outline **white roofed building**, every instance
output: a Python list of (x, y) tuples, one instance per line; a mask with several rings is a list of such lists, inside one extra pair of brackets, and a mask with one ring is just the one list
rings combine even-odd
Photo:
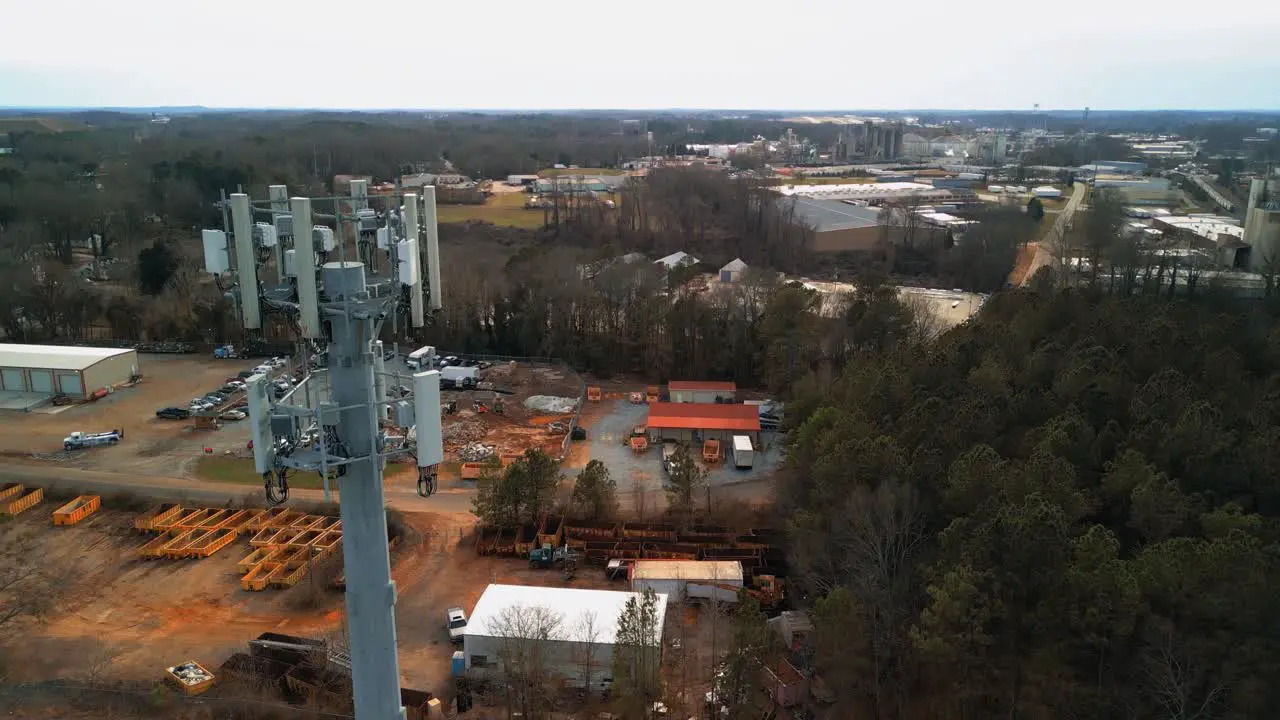
[[(477, 674), (502, 673), (502, 658), (517, 656), (528, 649), (529, 643), (538, 643), (549, 674), (581, 687), (586, 646), (592, 644), (593, 686), (611, 676), (619, 622), (629, 600), (641, 601), (641, 595), (634, 592), (491, 584), (485, 590), (472, 612), (464, 636), (464, 657), (466, 670)], [(667, 597), (658, 594), (656, 605), (656, 632), (653, 639), (659, 649), (654, 655), (659, 661)], [(594, 637), (588, 637), (585, 619), (590, 617)]]
[(719, 270), (719, 278), (720, 282), (737, 282), (742, 279), (742, 275), (748, 267), (746, 263), (739, 258), (736, 258), (728, 263)]
[(699, 259), (683, 251), (678, 251), (655, 261), (655, 264), (660, 264), (664, 266), (668, 269), (673, 269), (698, 264)]
[(125, 383), (138, 372), (139, 365), (136, 351), (132, 349), (10, 344), (0, 344), (0, 407), (12, 409), (24, 409), (58, 393), (63, 393), (74, 399), (85, 399), (96, 391)]

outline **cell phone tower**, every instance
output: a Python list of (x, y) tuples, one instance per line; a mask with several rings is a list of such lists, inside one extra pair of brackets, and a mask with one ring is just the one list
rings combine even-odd
[[(239, 309), (246, 332), (261, 330), (265, 314), (286, 317), (295, 332), (305, 379), (287, 391), (277, 391), (266, 376), (256, 374), (247, 381), (248, 405), (256, 471), (262, 474), (268, 504), (278, 505), (288, 500), (288, 478), (295, 472), (319, 472), (328, 499), (330, 478), (337, 482), (342, 525), (350, 663), (357, 720), (402, 720), (394, 611), (397, 593), (391, 577), (383, 486), (384, 463), (397, 456), (416, 454), (419, 495), (433, 494), (437, 467), (443, 459), (438, 371), (414, 373), (412, 397), (389, 397), (380, 332), (389, 320), (393, 327), (405, 317), (412, 328), (424, 327), (441, 302), (433, 188), (420, 196), (400, 191), (370, 198), (365, 182), (355, 181), (350, 197), (289, 197), (286, 186), (270, 186), (268, 200), (255, 205), (245, 193), (232, 194), (223, 204), (224, 229), (203, 231), (207, 270), (215, 275)], [(423, 267), (429, 269), (430, 297), (425, 297)], [(419, 226), (420, 209), (428, 219), (427, 228)], [(228, 207), (231, 227), (224, 227)], [(254, 223), (255, 213), (268, 219)]]

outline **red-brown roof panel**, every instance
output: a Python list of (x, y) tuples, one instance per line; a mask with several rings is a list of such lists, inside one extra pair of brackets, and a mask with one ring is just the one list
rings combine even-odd
[(668, 385), (669, 391), (719, 391), (736, 392), (736, 383), (732, 382), (704, 381), (669, 381)]
[(658, 403), (650, 404), (647, 425), (654, 428), (673, 429), (693, 429), (747, 431), (760, 431), (760, 426), (757, 406), (736, 404), (690, 403)]

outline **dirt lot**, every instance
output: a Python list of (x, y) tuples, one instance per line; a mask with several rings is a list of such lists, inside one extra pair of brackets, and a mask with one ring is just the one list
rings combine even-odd
[[(185, 355), (141, 355), (139, 361), (143, 379), (134, 387), (124, 388), (96, 402), (26, 413), (7, 411), (0, 418), (7, 430), (0, 438), (0, 455), (20, 458), (46, 454), (65, 466), (185, 477), (192, 462), (203, 454), (203, 448), (212, 447), (215, 453), (244, 446), (248, 437), (247, 423), (226, 422), (220, 430), (194, 430), (190, 422), (157, 419), (154, 411), (169, 406), (186, 407), (191, 398), (217, 389), (229, 378), (257, 363), (251, 360), (221, 361)], [(71, 431), (102, 431), (119, 428), (125, 431), (125, 441), (117, 446), (63, 454), (62, 439)]]
[[(318, 609), (302, 609), (297, 595), (307, 591), (306, 582), (292, 590), (242, 591), (235, 564), (250, 551), (246, 538), (205, 560), (137, 560), (132, 552), (148, 538), (131, 528), (135, 512), (107, 508), (72, 528), (55, 528), (48, 525), (53, 503), (48, 501), (0, 526), (0, 542), (10, 547), (24, 536), (32, 543), (28, 555), (46, 567), (66, 569), (59, 605), (44, 625), (7, 626), (0, 652), (13, 682), (86, 678), (92, 671), (107, 679), (155, 680), (164, 664), (192, 658), (213, 668), (265, 630), (317, 637), (339, 637), (345, 615), (341, 592), (326, 592)], [(562, 585), (560, 572), (529, 570), (524, 561), (476, 556), (471, 546), (473, 519), (469, 514), (406, 514), (410, 531), (394, 556), (393, 576), (398, 589), (397, 622), (402, 680), (406, 686), (443, 694), (447, 689), (451, 648), (443, 624), (443, 609), (457, 604), (470, 611), (488, 583), (499, 582), (532, 585)], [(602, 574), (587, 568), (571, 583), (576, 587), (607, 587)]]

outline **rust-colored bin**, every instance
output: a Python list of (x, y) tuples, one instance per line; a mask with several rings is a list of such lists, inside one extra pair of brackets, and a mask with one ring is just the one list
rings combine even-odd
[(211, 530), (205, 536), (194, 542), (185, 549), (188, 556), (200, 558), (206, 558), (231, 544), (237, 536), (234, 530)]
[(324, 516), (320, 520), (308, 527), (309, 530), (315, 530), (326, 531), (330, 530), (335, 523), (339, 522), (337, 518)]
[(235, 529), (241, 534), (252, 532), (260, 529), (262, 518), (267, 512), (263, 510), (245, 510), (243, 520)]
[(68, 526), (76, 524), (101, 508), (101, 497), (94, 495), (84, 495), (76, 498), (53, 512), (52, 521), (55, 526)]
[(292, 539), (287, 543), (291, 546), (298, 546), (303, 547), (312, 545), (325, 534), (324, 531), (316, 530), (305, 530)]
[(266, 588), (269, 576), (282, 566), (278, 563), (266, 561), (259, 564), (254, 567), (245, 575), (241, 579), (241, 584), (243, 590), (250, 591), (260, 591)]
[(248, 511), (241, 510), (239, 511), (227, 511), (231, 513), (224, 517), (214, 526), (210, 529), (221, 530), (231, 530), (238, 533), (241, 527), (247, 522), (248, 516)]
[(301, 579), (305, 577), (309, 569), (308, 565), (304, 564), (292, 569), (286, 569), (284, 573), (279, 572), (273, 575), (272, 584), (281, 587), (294, 587)]
[(279, 528), (283, 528), (291, 526), (295, 521), (304, 516), (304, 514), (300, 512), (286, 509), (278, 515), (273, 518), (267, 526)]
[(178, 504), (164, 504), (151, 509), (134, 520), (134, 528), (142, 532), (165, 530), (172, 526), (172, 524), (183, 512), (182, 506)]
[(256, 532), (250, 540), (250, 545), (254, 547), (264, 547), (270, 545), (269, 540), (278, 533), (279, 529), (272, 527), (263, 527)]
[(263, 546), (255, 549), (247, 556), (238, 563), (238, 569), (242, 574), (247, 573), (262, 562), (276, 559), (283, 551), (279, 548)]
[(226, 510), (218, 510), (210, 512), (212, 513), (201, 521), (197, 527), (200, 529), (210, 530), (215, 529), (230, 516), (230, 511)]
[(0, 504), (0, 515), (4, 515), (15, 516), (31, 508), (43, 500), (43, 489), (37, 488), (29, 493), (7, 503)]
[(297, 528), (287, 527), (279, 530), (268, 540), (268, 545), (287, 545), (296, 537), (303, 532)]
[(313, 543), (313, 546), (322, 553), (327, 555), (328, 553), (332, 552), (341, 546), (342, 539), (342, 535), (341, 531), (328, 531)]
[[(283, 564), (279, 564), (265, 579), (267, 584), (278, 587), (285, 587), (284, 580), (294, 572), (297, 568)], [(264, 563), (265, 566), (271, 563)]]
[(167, 668), (165, 673), (166, 681), (175, 686), (185, 695), (194, 696), (206, 692), (215, 682), (214, 675), (198, 663), (194, 661), (189, 661), (176, 666)]
[(0, 503), (6, 503), (21, 496), (25, 488), (22, 484), (14, 483), (8, 483), (0, 486)]
[(152, 539), (137, 549), (136, 553), (140, 558), (147, 559), (157, 559), (164, 555), (163, 549), (173, 538), (169, 531), (162, 531), (160, 535)]
[(162, 548), (162, 555), (170, 559), (179, 559), (185, 556), (185, 548), (193, 542), (206, 534), (206, 531), (194, 530), (184, 530)]
[(176, 529), (193, 529), (208, 515), (208, 510), (202, 509), (186, 509), (179, 517), (174, 520), (172, 527)]

